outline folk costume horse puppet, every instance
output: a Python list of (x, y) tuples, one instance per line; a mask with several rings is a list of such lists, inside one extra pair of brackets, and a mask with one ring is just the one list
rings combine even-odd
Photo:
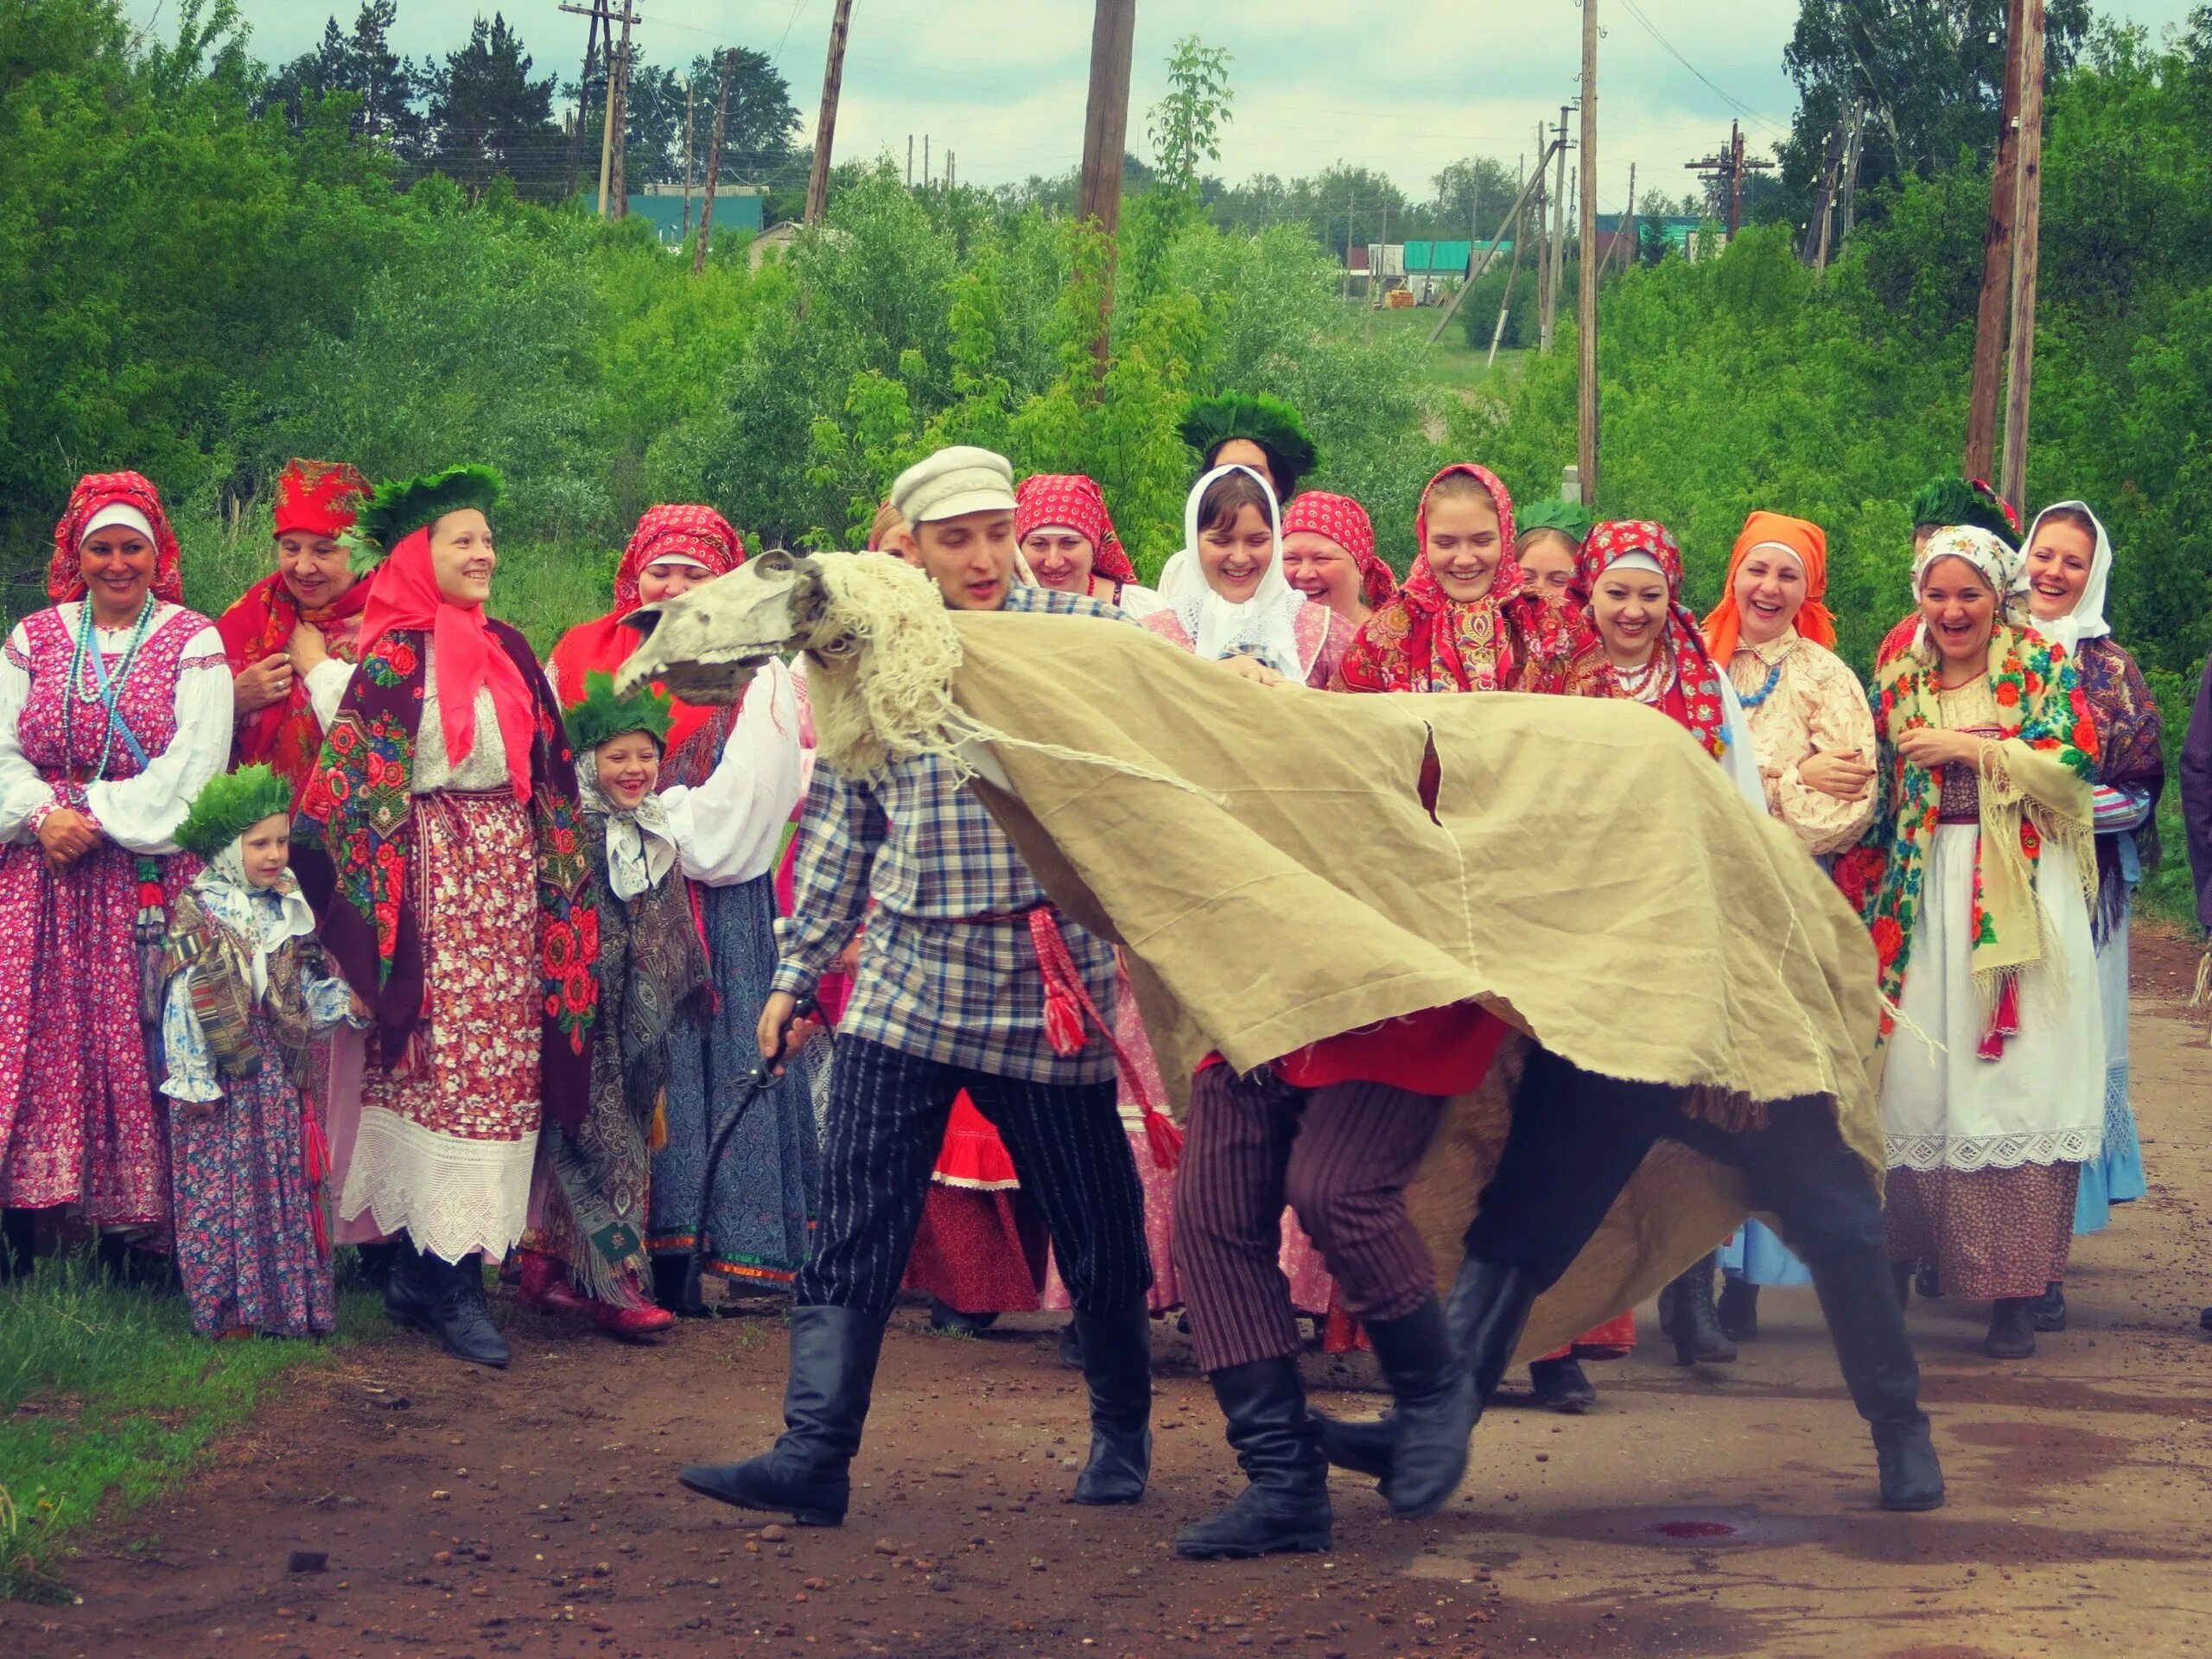
[[(919, 753), (953, 757), (1064, 914), (1122, 947), (1166, 1077), (1182, 1085), (1211, 1052), (1247, 1074), (1337, 1038), (1464, 1007), (1499, 1025), (1495, 1058), (1478, 1084), (1452, 1096), (1408, 1196), (1480, 1407), (1513, 1355), (1536, 1356), (1650, 1293), (1707, 1251), (1755, 1206), (1772, 1211), (1820, 1277), (1853, 1400), (1872, 1428), (1887, 1507), (1933, 1509), (1943, 1490), (1883, 1252), (1874, 1064), (1879, 1021), (1871, 947), (1854, 914), (1784, 830), (1753, 810), (1691, 736), (1616, 702), (1580, 699), (1339, 697), (1254, 683), (1121, 625), (1081, 618), (948, 613), (928, 587), (884, 561), (777, 553), (631, 620), (647, 638), (617, 686), (660, 680), (679, 696), (724, 702), (781, 651), (806, 654), (823, 760), (853, 776)], [(1325, 1532), (1295, 1516), (1321, 1452), (1406, 1486), (1457, 1481), (1446, 1431), (1468, 1414), (1432, 1400), (1372, 1426), (1319, 1425), (1302, 1410), (1248, 1421), (1223, 1395), (1255, 1503), (1233, 1554), (1313, 1547)], [(1576, 808), (1600, 779), (1645, 804), (1635, 827)], [(1622, 884), (1632, 885), (1639, 917), (1634, 978), (1609, 938)], [(1574, 1150), (1585, 1123), (1618, 1133), (1620, 1155), (1592, 1161)], [(1069, 700), (1052, 691), (1071, 679), (1116, 687), (1113, 698)], [(1497, 1235), (1509, 1214), (1570, 1217), (1530, 1224), (1526, 1245)], [(1328, 852), (1354, 838), (1373, 855), (1346, 862)]]

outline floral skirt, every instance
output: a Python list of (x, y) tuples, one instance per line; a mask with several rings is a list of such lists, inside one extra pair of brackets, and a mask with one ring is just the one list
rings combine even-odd
[(1040, 1306), (1039, 1288), (1049, 1251), (1042, 1218), (1014, 1190), (965, 1188), (932, 1181), (928, 1191), (901, 1287), (926, 1294), (962, 1313), (974, 1314), (1035, 1312)]
[(2042, 1296), (2048, 1283), (2063, 1281), (2071, 1244), (2080, 1163), (2057, 1163), (1973, 1171), (1892, 1169), (1888, 1175), (1885, 1204), (1889, 1250), (1893, 1259), (1919, 1261), (1937, 1266), (1943, 1295), (1975, 1300)]
[(483, 793), (438, 792), (415, 801), (416, 904), (423, 935), (427, 1020), (396, 1074), (372, 1064), (364, 1079), (360, 1116), (340, 1207), (346, 1218), (368, 1214), (383, 1233), (406, 1230), (419, 1250), (453, 1262), (477, 1250), (499, 1258), (517, 1243), (524, 1230), (541, 1114), (537, 906), (534, 833), (528, 807), (504, 791)]
[[(231, 1082), (219, 1102), (170, 1102), (175, 1254), (196, 1332), (213, 1337), (239, 1327), (287, 1338), (326, 1335), (334, 1328), (335, 1304), (330, 1262), (316, 1244), (315, 1209), (319, 1202), (307, 1177), (305, 1113), (310, 1109), (273, 1057), (256, 1077)], [(265, 1055), (274, 1056), (276, 1039), (264, 1019), (254, 1020), (254, 1044)]]
[[(0, 1205), (27, 1208), (80, 1205), (89, 1223), (103, 1230), (166, 1225), (168, 1217), (169, 1180), (164, 1120), (157, 1104), (139, 1012), (140, 986), (134, 926), (140, 903), (137, 855), (106, 842), (58, 875), (48, 871), (41, 849), (35, 842), (0, 847)], [(192, 861), (163, 859), (165, 887)]]

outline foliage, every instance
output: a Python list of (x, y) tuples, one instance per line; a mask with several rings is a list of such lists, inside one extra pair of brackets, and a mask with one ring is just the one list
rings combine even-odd
[(453, 53), (429, 83), (429, 119), (437, 136), (429, 159), (434, 166), (477, 195), (499, 174), (512, 178), (519, 194), (550, 201), (565, 194), (570, 143), (550, 116), (556, 78), (531, 79), (532, 60), (501, 14), (495, 12), (489, 22), (478, 16), (467, 41)]
[(1185, 192), (1197, 188), (1201, 163), (1220, 158), (1219, 130), (1228, 123), (1233, 95), (1226, 72), (1231, 56), (1226, 48), (1206, 47), (1195, 34), (1179, 39), (1167, 65), (1170, 92), (1147, 111), (1147, 134), (1155, 151), (1155, 167), (1163, 183)]

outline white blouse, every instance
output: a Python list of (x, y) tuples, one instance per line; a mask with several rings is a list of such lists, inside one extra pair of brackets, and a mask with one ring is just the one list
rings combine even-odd
[(784, 830), (803, 792), (799, 707), (791, 671), (781, 661), (771, 660), (749, 683), (721, 759), (706, 782), (695, 787), (671, 785), (659, 795), (685, 875), (710, 887), (734, 886), (765, 874), (773, 868), (781, 851)]
[[(179, 851), (172, 837), (200, 791), (227, 762), (232, 735), (232, 683), (220, 637), (213, 625), (203, 620), (181, 652), (175, 693), (176, 737), (142, 772), (130, 779), (94, 782), (86, 790), (87, 805), (107, 838), (131, 853), (157, 856)], [(30, 822), (52, 799), (52, 790), (22, 752), (17, 728), (31, 690), (30, 675), (14, 659), (0, 654), (0, 842), (29, 843), (35, 838)], [(95, 630), (95, 645), (104, 654), (119, 655), (128, 649), (135, 626)], [(152, 617), (148, 636), (168, 624), (181, 607), (162, 602)], [(10, 638), (16, 658), (28, 659), (31, 651), (27, 627), (20, 623)], [(71, 601), (58, 607), (62, 625), (74, 631), (79, 605)]]

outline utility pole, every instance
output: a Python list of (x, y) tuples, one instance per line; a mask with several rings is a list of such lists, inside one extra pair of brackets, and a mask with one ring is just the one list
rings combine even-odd
[[(1626, 232), (1625, 248), (1621, 263), (1624, 272), (1638, 259), (1640, 247), (1636, 211), (1637, 190), (1636, 164), (1632, 162), (1630, 176), (1627, 210), (1621, 226)], [(1617, 245), (1622, 238), (1617, 235)]]
[[(1527, 175), (1520, 192), (1493, 236), (1493, 245), (1504, 235), (1510, 224), (1514, 228), (1516, 270), (1520, 257), (1524, 205), (1535, 203), (1535, 217), (1541, 226), (1543, 177), (1551, 159), (1551, 147), (1545, 142), (1543, 127), (1540, 122), (1538, 129), (1539, 152), (1535, 166)], [(1441, 336), (1471, 283), (1463, 285), (1444, 309), (1426, 343), (1432, 346)]]
[(1685, 164), (1686, 170), (1696, 171), (1719, 181), (1725, 207), (1726, 235), (1732, 241), (1741, 227), (1745, 179), (1751, 173), (1773, 170), (1775, 165), (1771, 161), (1746, 159), (1746, 145), (1738, 123), (1732, 123), (1731, 137), (1726, 148), (1718, 155)]
[(684, 172), (683, 219), (679, 245), (689, 238), (694, 180), (694, 117), (695, 87), (694, 82), (687, 79), (684, 138)]
[(853, 0), (836, 0), (830, 33), (822, 99), (804, 220), (809, 225), (820, 225), (825, 213), (836, 111)]
[(1557, 295), (1565, 257), (1567, 190), (1566, 162), (1567, 120), (1573, 106), (1561, 105), (1557, 130), (1556, 174), (1550, 198), (1552, 228), (1548, 246), (1548, 262), (1541, 275), (1540, 310), (1541, 319), (1539, 354), (1549, 355), (1555, 338)]
[(957, 154), (948, 147), (945, 175), (945, 190), (949, 198), (956, 188), (957, 172)]
[(711, 240), (711, 223), (724, 146), (728, 109), (735, 63), (734, 49), (726, 49), (723, 54), (720, 90), (709, 151), (700, 219), (698, 238), (694, 250), (693, 275), (702, 272)]
[(1850, 136), (1847, 146), (1840, 202), (1840, 224), (1837, 238), (1838, 253), (1849, 240), (1853, 227), (1855, 186), (1861, 158), (1866, 109), (1864, 97), (1855, 100)]
[(923, 187), (925, 191), (931, 187), (931, 153), (930, 147), (931, 137), (926, 131), (923, 137)]
[(1829, 133), (1824, 153), (1821, 185), (1816, 199), (1814, 216), (1806, 227), (1800, 254), (1802, 262), (1822, 271), (1827, 261), (1829, 230), (1841, 166), (1846, 135), (1845, 122), (1840, 118)]
[(1512, 221), (1514, 242), (1514, 250), (1485, 366), (1486, 372), (1494, 367), (1510, 314), (1510, 307), (1522, 259), (1522, 219), (1517, 211)]
[(2039, 260), (2040, 174), (2045, 81), (2045, 0), (2024, 0), (2017, 205), (2011, 303), (2012, 320), (2001, 489), (2007, 501), (2025, 502), (2031, 395), (2036, 325), (2035, 312)]
[(1580, 398), (1578, 452), (1582, 504), (1593, 507), (1598, 499), (1599, 416), (1598, 330), (1599, 262), (1596, 257), (1596, 207), (1598, 0), (1581, 0), (1583, 14), (1580, 211), (1580, 248), (1578, 310)]
[(1349, 293), (1349, 282), (1351, 268), (1350, 264), (1353, 245), (1353, 226), (1354, 193), (1347, 188), (1347, 218), (1344, 251), (1344, 274), (1340, 283), (1340, 301), (1347, 299)]
[(583, 134), (588, 116), (591, 79), (601, 51), (601, 25), (607, 10), (607, 0), (596, 0), (588, 6), (564, 3), (560, 9), (566, 13), (588, 16), (588, 41), (578, 89), (578, 104), (575, 124), (570, 135), (567, 195), (574, 196), (579, 186)]
[(2018, 176), (2026, 0), (2009, 0), (2005, 73), (1985, 241), (1985, 261), (1979, 301), (1963, 469), (1967, 478), (1987, 480), (1995, 475), (1999, 391), (2018, 194)]
[(911, 191), (913, 182), (913, 168), (914, 148), (913, 135), (910, 133), (907, 137), (906, 148), (906, 182), (907, 188)]
[(612, 149), (611, 180), (607, 208), (602, 209), (602, 216), (620, 219), (627, 217), (626, 166), (626, 118), (632, 58), (632, 28), (634, 20), (632, 0), (624, 0), (621, 35), (610, 80), (608, 104), (608, 130)]

